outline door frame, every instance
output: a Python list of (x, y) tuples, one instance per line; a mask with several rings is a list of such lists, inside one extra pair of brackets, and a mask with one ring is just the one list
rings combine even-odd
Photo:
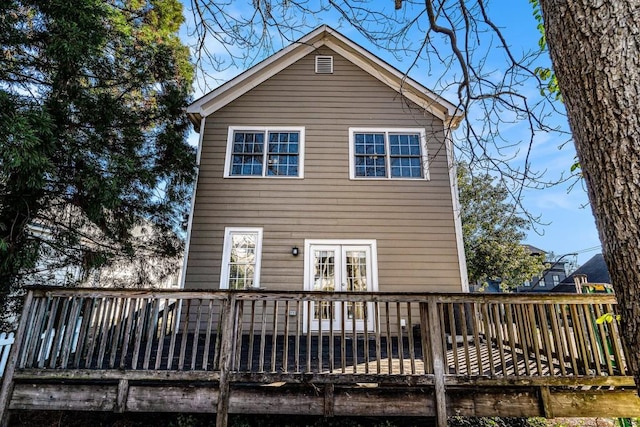
[[(312, 267), (312, 246), (341, 246), (340, 255), (341, 258), (345, 246), (366, 246), (370, 248), (371, 282), (368, 286), (368, 292), (378, 292), (378, 272), (377, 249), (377, 241), (374, 239), (305, 239), (304, 244), (304, 275), (303, 290), (308, 291), (313, 290), (311, 285)], [(307, 304), (303, 304), (303, 332), (307, 332), (308, 319), (309, 313), (308, 314)], [(369, 318), (368, 327), (368, 331), (372, 332), (378, 327), (374, 323), (373, 318)], [(371, 314), (373, 307), (369, 308)], [(358, 328), (361, 332), (364, 328)], [(312, 325), (312, 330), (316, 330)], [(352, 330), (349, 326), (348, 330)]]

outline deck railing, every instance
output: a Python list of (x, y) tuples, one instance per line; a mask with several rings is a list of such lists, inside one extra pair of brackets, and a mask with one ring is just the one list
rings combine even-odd
[[(72, 289), (33, 290), (33, 298), (26, 320), (17, 369), (102, 369), (205, 371), (218, 371), (222, 338), (228, 334), (231, 345), (231, 372), (243, 374), (337, 374), (416, 375), (433, 374), (433, 352), (431, 338), (439, 339), (446, 376), (479, 376), (548, 377), (626, 375), (627, 370), (616, 322), (596, 322), (604, 313), (616, 313), (615, 299), (609, 295), (564, 295), (552, 296), (431, 294), (240, 292), (164, 292)], [(435, 308), (437, 324), (429, 323), (429, 303)], [(231, 325), (224, 325), (224, 313), (230, 311)]]
[(220, 380), (221, 399), (230, 382), (270, 383), (275, 382), (361, 383), (366, 382), (435, 386), (436, 390), (446, 385), (487, 384), (592, 385), (615, 385), (614, 378), (629, 378), (615, 315), (611, 323), (595, 321), (605, 313), (617, 314), (613, 295), (519, 295), (380, 293), (348, 293), (233, 291), (186, 292), (42, 288), (30, 290), (16, 343), (18, 348), (9, 375), (44, 376), (65, 372), (85, 378), (116, 378), (126, 371), (131, 379), (157, 378), (163, 372), (171, 372), (171, 378)]

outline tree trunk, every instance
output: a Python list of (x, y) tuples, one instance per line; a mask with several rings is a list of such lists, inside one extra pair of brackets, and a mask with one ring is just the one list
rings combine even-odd
[(636, 0), (541, 0), (547, 40), (554, 68), (565, 103), (579, 159), (587, 186), (590, 200), (622, 318), (622, 336), (627, 353), (629, 366), (640, 390), (640, 97), (640, 2)]

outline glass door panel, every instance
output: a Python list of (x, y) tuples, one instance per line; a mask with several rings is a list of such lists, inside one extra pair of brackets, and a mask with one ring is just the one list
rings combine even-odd
[[(311, 248), (311, 284), (310, 289), (314, 291), (329, 292), (333, 292), (340, 289), (341, 261), (341, 251), (339, 245), (316, 245)], [(312, 329), (317, 330), (321, 328), (323, 330), (329, 330), (332, 322), (335, 329), (339, 323), (341, 318), (337, 312), (335, 304), (327, 301), (328, 302), (316, 302), (312, 303), (311, 322)]]
[[(310, 273), (306, 289), (323, 292), (368, 292), (376, 289), (372, 283), (372, 270), (371, 245), (321, 245), (311, 245), (308, 253), (310, 256), (307, 260)], [(367, 330), (374, 331), (373, 311), (370, 303), (358, 302), (315, 302), (311, 304), (311, 312), (304, 315), (311, 315), (310, 323), (313, 330), (320, 330), (327, 331), (331, 328), (335, 331), (340, 331), (343, 326), (348, 331), (354, 330), (363, 331), (367, 321)], [(305, 320), (305, 329), (307, 324)]]

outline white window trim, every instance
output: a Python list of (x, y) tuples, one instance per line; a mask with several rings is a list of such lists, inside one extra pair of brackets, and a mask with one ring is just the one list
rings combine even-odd
[[(371, 264), (371, 282), (369, 292), (379, 292), (378, 274), (377, 241), (374, 239), (305, 239), (304, 244), (304, 280), (303, 288), (306, 292), (314, 290), (310, 287), (312, 271), (312, 258), (311, 246), (367, 246), (370, 248)], [(302, 313), (303, 329), (303, 333), (307, 333), (309, 321), (308, 318), (310, 314), (308, 305), (304, 303)], [(371, 332), (378, 330), (379, 326), (375, 324), (375, 319), (370, 317), (368, 327)], [(373, 308), (371, 304), (371, 312), (373, 312)], [(362, 330), (357, 331), (362, 333)]]
[[(304, 178), (305, 127), (295, 126), (229, 126), (226, 151), (224, 171), (223, 177), (236, 179), (238, 178), (245, 179), (249, 178), (254, 179), (300, 179)], [(267, 132), (285, 132), (283, 131), (295, 132), (299, 132), (298, 176), (272, 176), (266, 175), (267, 167), (266, 169), (267, 153), (268, 148), (267, 146), (268, 140), (266, 137)], [(235, 131), (246, 131), (253, 132), (260, 131), (265, 133), (265, 152), (263, 154), (263, 175), (230, 175), (231, 165), (231, 161), (233, 146), (233, 136)]]
[(255, 274), (254, 277), (253, 288), (260, 288), (261, 259), (263, 234), (263, 228), (259, 227), (226, 227), (225, 229), (222, 259), (220, 279), (220, 289), (229, 289), (229, 264), (232, 240), (231, 238), (232, 234), (251, 233), (257, 233), (256, 252)]
[(312, 291), (309, 287), (311, 272), (311, 266), (310, 262), (311, 250), (310, 251), (312, 245), (329, 245), (352, 246), (369, 246), (371, 249), (371, 276), (372, 280), (370, 292), (378, 292), (378, 271), (377, 248), (377, 241), (374, 239), (369, 240), (361, 239), (305, 239), (304, 246), (304, 291)]
[[(367, 128), (355, 127), (349, 129), (349, 171), (351, 180), (405, 180), (409, 181), (424, 180), (429, 180), (428, 153), (426, 139), (426, 132), (424, 128)], [(423, 177), (419, 178), (401, 177), (391, 177), (391, 169), (388, 160), (390, 157), (388, 133), (418, 133), (420, 137), (421, 156), (423, 169)], [(356, 177), (355, 170), (355, 144), (354, 137), (355, 133), (385, 133), (385, 161), (387, 177)]]

